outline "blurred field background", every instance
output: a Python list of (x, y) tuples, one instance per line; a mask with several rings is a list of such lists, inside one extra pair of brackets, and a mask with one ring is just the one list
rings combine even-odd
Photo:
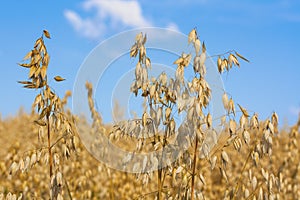
[[(105, 167), (105, 165), (94, 159), (86, 150), (79, 141), (75, 152), (68, 160), (61, 158), (63, 168), (62, 171), (65, 178), (67, 180), (68, 186), (64, 183), (63, 190), (64, 197), (68, 200), (67, 187), (69, 189), (73, 199), (155, 199), (156, 189), (156, 177), (155, 173), (146, 186), (142, 184), (143, 180), (137, 180), (137, 176)], [(0, 144), (1, 148), (0, 155), (0, 193), (6, 194), (9, 192), (18, 196), (22, 193), (22, 199), (46, 199), (49, 195), (49, 185), (48, 168), (43, 162), (43, 158), (32, 166), (29, 167), (28, 172), (17, 172), (13, 176), (9, 175), (10, 164), (15, 160), (19, 160), (28, 151), (34, 151), (38, 146), (36, 125), (31, 121), (36, 115), (25, 114), (21, 109), (16, 117), (10, 117), (5, 119), (1, 118), (0, 125)], [(300, 119), (298, 124), (285, 130), (281, 130), (279, 134), (274, 137), (273, 144), (273, 151), (272, 156), (262, 159), (256, 167), (253, 161), (250, 161), (243, 173), (243, 181), (244, 185), (241, 189), (240, 199), (249, 199), (245, 197), (248, 190), (248, 195), (255, 191), (256, 199), (260, 199), (260, 187), (266, 194), (268, 190), (268, 182), (262, 173), (261, 168), (266, 171), (270, 180), (274, 178), (274, 184), (272, 187), (272, 192), (276, 199), (298, 199), (300, 196), (300, 190), (299, 186), (300, 180), (300, 159), (300, 146), (299, 148), (300, 137), (299, 133)], [(211, 171), (208, 163), (201, 163), (202, 173), (205, 178), (205, 185), (198, 179), (196, 182), (198, 187), (205, 195), (205, 199), (225, 199), (231, 188), (235, 186), (236, 180), (241, 174), (241, 167), (244, 163), (247, 156), (248, 148), (244, 146), (240, 152), (231, 147), (226, 150), (230, 158), (230, 162), (227, 168), (228, 183), (226, 182), (217, 168)], [(177, 192), (171, 180), (167, 180), (165, 188), (166, 193), (174, 194)], [(251, 134), (251, 140), (262, 137), (262, 132), (254, 131)], [(255, 176), (257, 180), (256, 186), (254, 186), (253, 181), (249, 180), (249, 176)], [(224, 142), (227, 134), (220, 137), (220, 143)], [(282, 179), (280, 184), (275, 177), (279, 177), (279, 173)], [(182, 181), (179, 175), (177, 184), (181, 185)], [(85, 130), (92, 128), (86, 125)], [(253, 175), (249, 175), (250, 170)]]

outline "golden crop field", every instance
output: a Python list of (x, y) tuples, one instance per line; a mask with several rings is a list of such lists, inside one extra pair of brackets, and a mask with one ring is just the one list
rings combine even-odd
[[(86, 96), (93, 121), (91, 125), (83, 118), (75, 115), (66, 107), (68, 99), (72, 94), (67, 90), (65, 97), (59, 97), (48, 83), (47, 69), (50, 58), (45, 44), (50, 37), (50, 33), (44, 29), (43, 36), (35, 41), (33, 49), (25, 57), (20, 66), (30, 71), (26, 81), (19, 81), (25, 88), (40, 91), (33, 101), (32, 113), (24, 113), (21, 108), (17, 116), (0, 118), (0, 199), (171, 199), (255, 199), (259, 200), (292, 199), (300, 199), (300, 134), (300, 117), (296, 125), (281, 130), (278, 126), (279, 116), (274, 112), (266, 119), (259, 119), (259, 115), (251, 112), (233, 100), (225, 91), (221, 98), (227, 114), (218, 119), (224, 128), (218, 137), (211, 137), (215, 132), (212, 124), (215, 119), (207, 108), (210, 102), (211, 90), (205, 78), (206, 45), (200, 41), (194, 28), (189, 34), (187, 43), (194, 46), (195, 55), (184, 53), (173, 63), (177, 66), (176, 77), (172, 79), (163, 73), (157, 78), (148, 78), (148, 72), (151, 68), (151, 61), (147, 54), (146, 36), (142, 33), (138, 34), (130, 52), (130, 57), (136, 57), (135, 79), (131, 86), (132, 93), (145, 99), (143, 115), (137, 119), (125, 121), (112, 125), (104, 124), (101, 115), (95, 108), (93, 97), (93, 85), (86, 83)], [(108, 167), (105, 162), (99, 162), (97, 153), (108, 154), (100, 134), (104, 135), (115, 145), (134, 152), (134, 155), (116, 160), (109, 157), (107, 161), (132, 169), (135, 173), (128, 172)], [(231, 51), (216, 57), (219, 73), (229, 72), (234, 67), (238, 67), (248, 60), (237, 52)], [(156, 156), (144, 157), (142, 162), (127, 166), (136, 154), (140, 154), (157, 150)], [(187, 84), (184, 79), (184, 71), (189, 65), (193, 66), (195, 77)], [(183, 125), (176, 124), (174, 113), (186, 113), (187, 119)], [(88, 146), (83, 145), (81, 136), (83, 132), (94, 138)], [(61, 76), (55, 76), (54, 80), (58, 82), (65, 81)], [(163, 168), (160, 163), (168, 163)], [(212, 144), (206, 138), (212, 138)], [(175, 153), (177, 158), (172, 160)]]

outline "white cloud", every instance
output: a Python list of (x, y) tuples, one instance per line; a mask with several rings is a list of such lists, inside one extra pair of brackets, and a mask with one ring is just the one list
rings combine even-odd
[(102, 18), (100, 19), (105, 19), (105, 17), (111, 17), (113, 22), (120, 22), (125, 25), (131, 27), (150, 26), (152, 25), (150, 21), (146, 20), (144, 16), (142, 14), (142, 10), (140, 5), (137, 1), (131, 0), (132, 1), (116, 0), (89, 0), (84, 3), (84, 8), (87, 10), (91, 10), (89, 9), (95, 8), (97, 9), (98, 17)]
[(94, 39), (98, 38), (101, 33), (101, 31), (105, 31), (105, 27), (100, 23), (96, 23), (90, 19), (82, 19), (76, 12), (69, 10), (67, 10), (64, 12), (65, 16), (74, 28), (75, 30), (79, 32), (84, 36), (88, 38)]
[[(82, 35), (90, 39), (99, 39), (109, 31), (121, 31), (125, 28), (133, 28), (150, 27), (155, 25), (143, 15), (142, 8), (140, 4), (137, 0), (127, 0), (129, 1), (121, 0), (87, 0), (83, 2), (82, 7), (85, 12), (90, 13), (96, 11), (95, 15), (92, 17), (88, 17), (84, 18), (74, 11), (70, 10), (66, 10), (64, 14), (67, 20), (70, 22), (74, 29)], [(169, 23), (167, 27), (173, 30), (179, 30), (178, 26), (174, 23)]]

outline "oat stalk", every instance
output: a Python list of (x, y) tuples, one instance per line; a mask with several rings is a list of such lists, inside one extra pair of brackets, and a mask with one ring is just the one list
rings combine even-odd
[(195, 179), (196, 174), (195, 171), (196, 171), (197, 157), (198, 141), (198, 137), (196, 137), (195, 145), (194, 154), (193, 162), (192, 175), (191, 190), (191, 200), (194, 200), (194, 195)]
[(53, 174), (53, 161), (52, 161), (53, 159), (51, 147), (51, 139), (50, 124), (50, 120), (48, 115), (47, 118), (47, 132), (48, 146), (49, 162), (49, 174), (50, 180)]

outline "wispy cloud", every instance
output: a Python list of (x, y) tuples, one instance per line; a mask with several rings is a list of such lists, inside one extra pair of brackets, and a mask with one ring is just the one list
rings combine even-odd
[(101, 23), (99, 22), (98, 24), (95, 20), (89, 19), (83, 19), (75, 12), (70, 10), (66, 10), (64, 13), (65, 16), (71, 24), (75, 30), (84, 36), (88, 38), (94, 39), (98, 38), (101, 34), (102, 31), (105, 31), (105, 26)]
[[(76, 12), (71, 10), (65, 10), (64, 14), (66, 18), (71, 24), (76, 31), (82, 35), (90, 39), (98, 39), (110, 31), (120, 31), (126, 28), (135, 28), (155, 26), (152, 21), (146, 18), (143, 13), (142, 8), (139, 2), (135, 0), (124, 1), (124, 0), (87, 0), (83, 2), (82, 7), (83, 10), (88, 13), (95, 10), (96, 12), (93, 17), (88, 17), (84, 18)], [(178, 26), (174, 23), (169, 23), (167, 28), (178, 30)]]

